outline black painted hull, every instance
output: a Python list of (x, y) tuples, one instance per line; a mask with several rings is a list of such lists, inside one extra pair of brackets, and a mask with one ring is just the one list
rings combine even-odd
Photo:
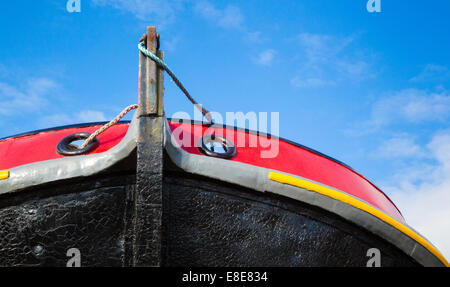
[[(164, 171), (163, 192), (162, 250), (161, 257), (162, 266), (367, 266), (367, 249), (374, 248), (381, 250), (381, 266), (419, 266), (412, 258), (379, 237), (333, 214), (291, 199), (265, 194), (222, 182), (188, 174), (174, 167), (170, 162), (166, 162)], [(146, 225), (136, 229), (136, 224), (148, 224), (135, 221), (135, 187), (136, 183), (135, 158), (130, 158), (100, 175), (47, 184), (0, 197), (0, 266), (65, 266), (70, 258), (65, 254), (69, 248), (77, 248), (81, 251), (81, 266), (136, 266), (133, 249), (140, 248), (133, 244), (136, 230), (146, 230)], [(148, 226), (149, 233), (153, 227)]]

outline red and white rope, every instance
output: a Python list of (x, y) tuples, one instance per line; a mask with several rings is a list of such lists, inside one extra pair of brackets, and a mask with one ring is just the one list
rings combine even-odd
[(85, 147), (96, 137), (112, 126), (116, 124), (119, 121), (130, 111), (138, 108), (137, 104), (133, 105), (131, 105), (127, 107), (118, 115), (112, 120), (106, 124), (104, 125), (89, 136), (80, 147), (80, 149), (84, 148)]

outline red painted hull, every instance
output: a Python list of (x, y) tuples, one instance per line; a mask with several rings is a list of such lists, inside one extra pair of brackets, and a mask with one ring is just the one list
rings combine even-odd
[[(326, 185), (335, 188), (364, 201), (379, 209), (399, 221), (405, 222), (400, 212), (384, 193), (359, 174), (346, 166), (338, 162), (305, 148), (277, 138), (269, 138), (245, 131), (220, 127), (214, 127), (207, 131), (223, 135), (236, 143), (246, 143), (236, 145), (237, 151), (237, 156), (229, 160), (279, 171), (303, 177)], [(59, 141), (66, 136), (78, 132), (93, 132), (101, 126), (99, 125), (58, 129), (5, 139), (0, 141), (0, 171), (31, 163), (64, 157), (56, 153), (56, 147)], [(173, 132), (176, 128), (178, 133), (182, 133), (183, 137), (176, 137), (181, 147), (186, 151), (193, 154), (203, 155), (196, 145), (208, 128), (197, 124), (168, 122)], [(101, 153), (110, 149), (119, 143), (127, 131), (129, 123), (122, 123), (112, 127), (98, 137), (100, 146), (91, 153)], [(261, 158), (261, 151), (268, 151), (268, 147), (278, 145), (278, 154), (272, 158)], [(254, 147), (249, 143), (255, 143)]]
[[(56, 146), (62, 138), (77, 132), (87, 132), (91, 133), (101, 127), (101, 125), (91, 125), (93, 126), (78, 127), (44, 131), (0, 140), (0, 170), (4, 170), (23, 165), (53, 159), (65, 157), (57, 153)], [(106, 132), (98, 136), (100, 144), (91, 154), (105, 152), (119, 143), (122, 139), (127, 131), (129, 123), (122, 123), (112, 127)]]

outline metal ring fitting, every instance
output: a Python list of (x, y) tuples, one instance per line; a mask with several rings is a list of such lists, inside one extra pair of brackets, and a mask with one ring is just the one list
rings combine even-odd
[[(212, 134), (213, 135), (209, 135), (203, 136), (200, 140), (199, 149), (205, 154), (209, 156), (226, 159), (230, 159), (236, 156), (237, 151), (233, 143), (229, 140), (221, 136)], [(214, 143), (219, 143), (221, 151), (215, 149)]]
[(62, 155), (67, 156), (72, 156), (85, 154), (93, 150), (98, 147), (99, 143), (97, 139), (98, 138), (95, 138), (87, 145), (83, 148), (80, 148), (76, 146), (71, 144), (73, 141), (80, 140), (84, 140), (88, 138), (91, 134), (86, 132), (78, 132), (80, 133), (75, 133), (65, 137), (58, 143), (57, 148), (57, 152)]

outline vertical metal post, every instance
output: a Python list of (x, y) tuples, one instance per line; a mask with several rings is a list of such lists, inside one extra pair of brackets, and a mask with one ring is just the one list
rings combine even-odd
[[(139, 127), (137, 147), (137, 166), (134, 215), (133, 262), (133, 266), (161, 266), (162, 225), (162, 195), (163, 173), (163, 107), (164, 83), (163, 70), (159, 69), (154, 62), (139, 51), (139, 107), (138, 111), (139, 119)], [(149, 26), (147, 30), (146, 48), (162, 58), (163, 53), (157, 51), (157, 35), (155, 26)]]

